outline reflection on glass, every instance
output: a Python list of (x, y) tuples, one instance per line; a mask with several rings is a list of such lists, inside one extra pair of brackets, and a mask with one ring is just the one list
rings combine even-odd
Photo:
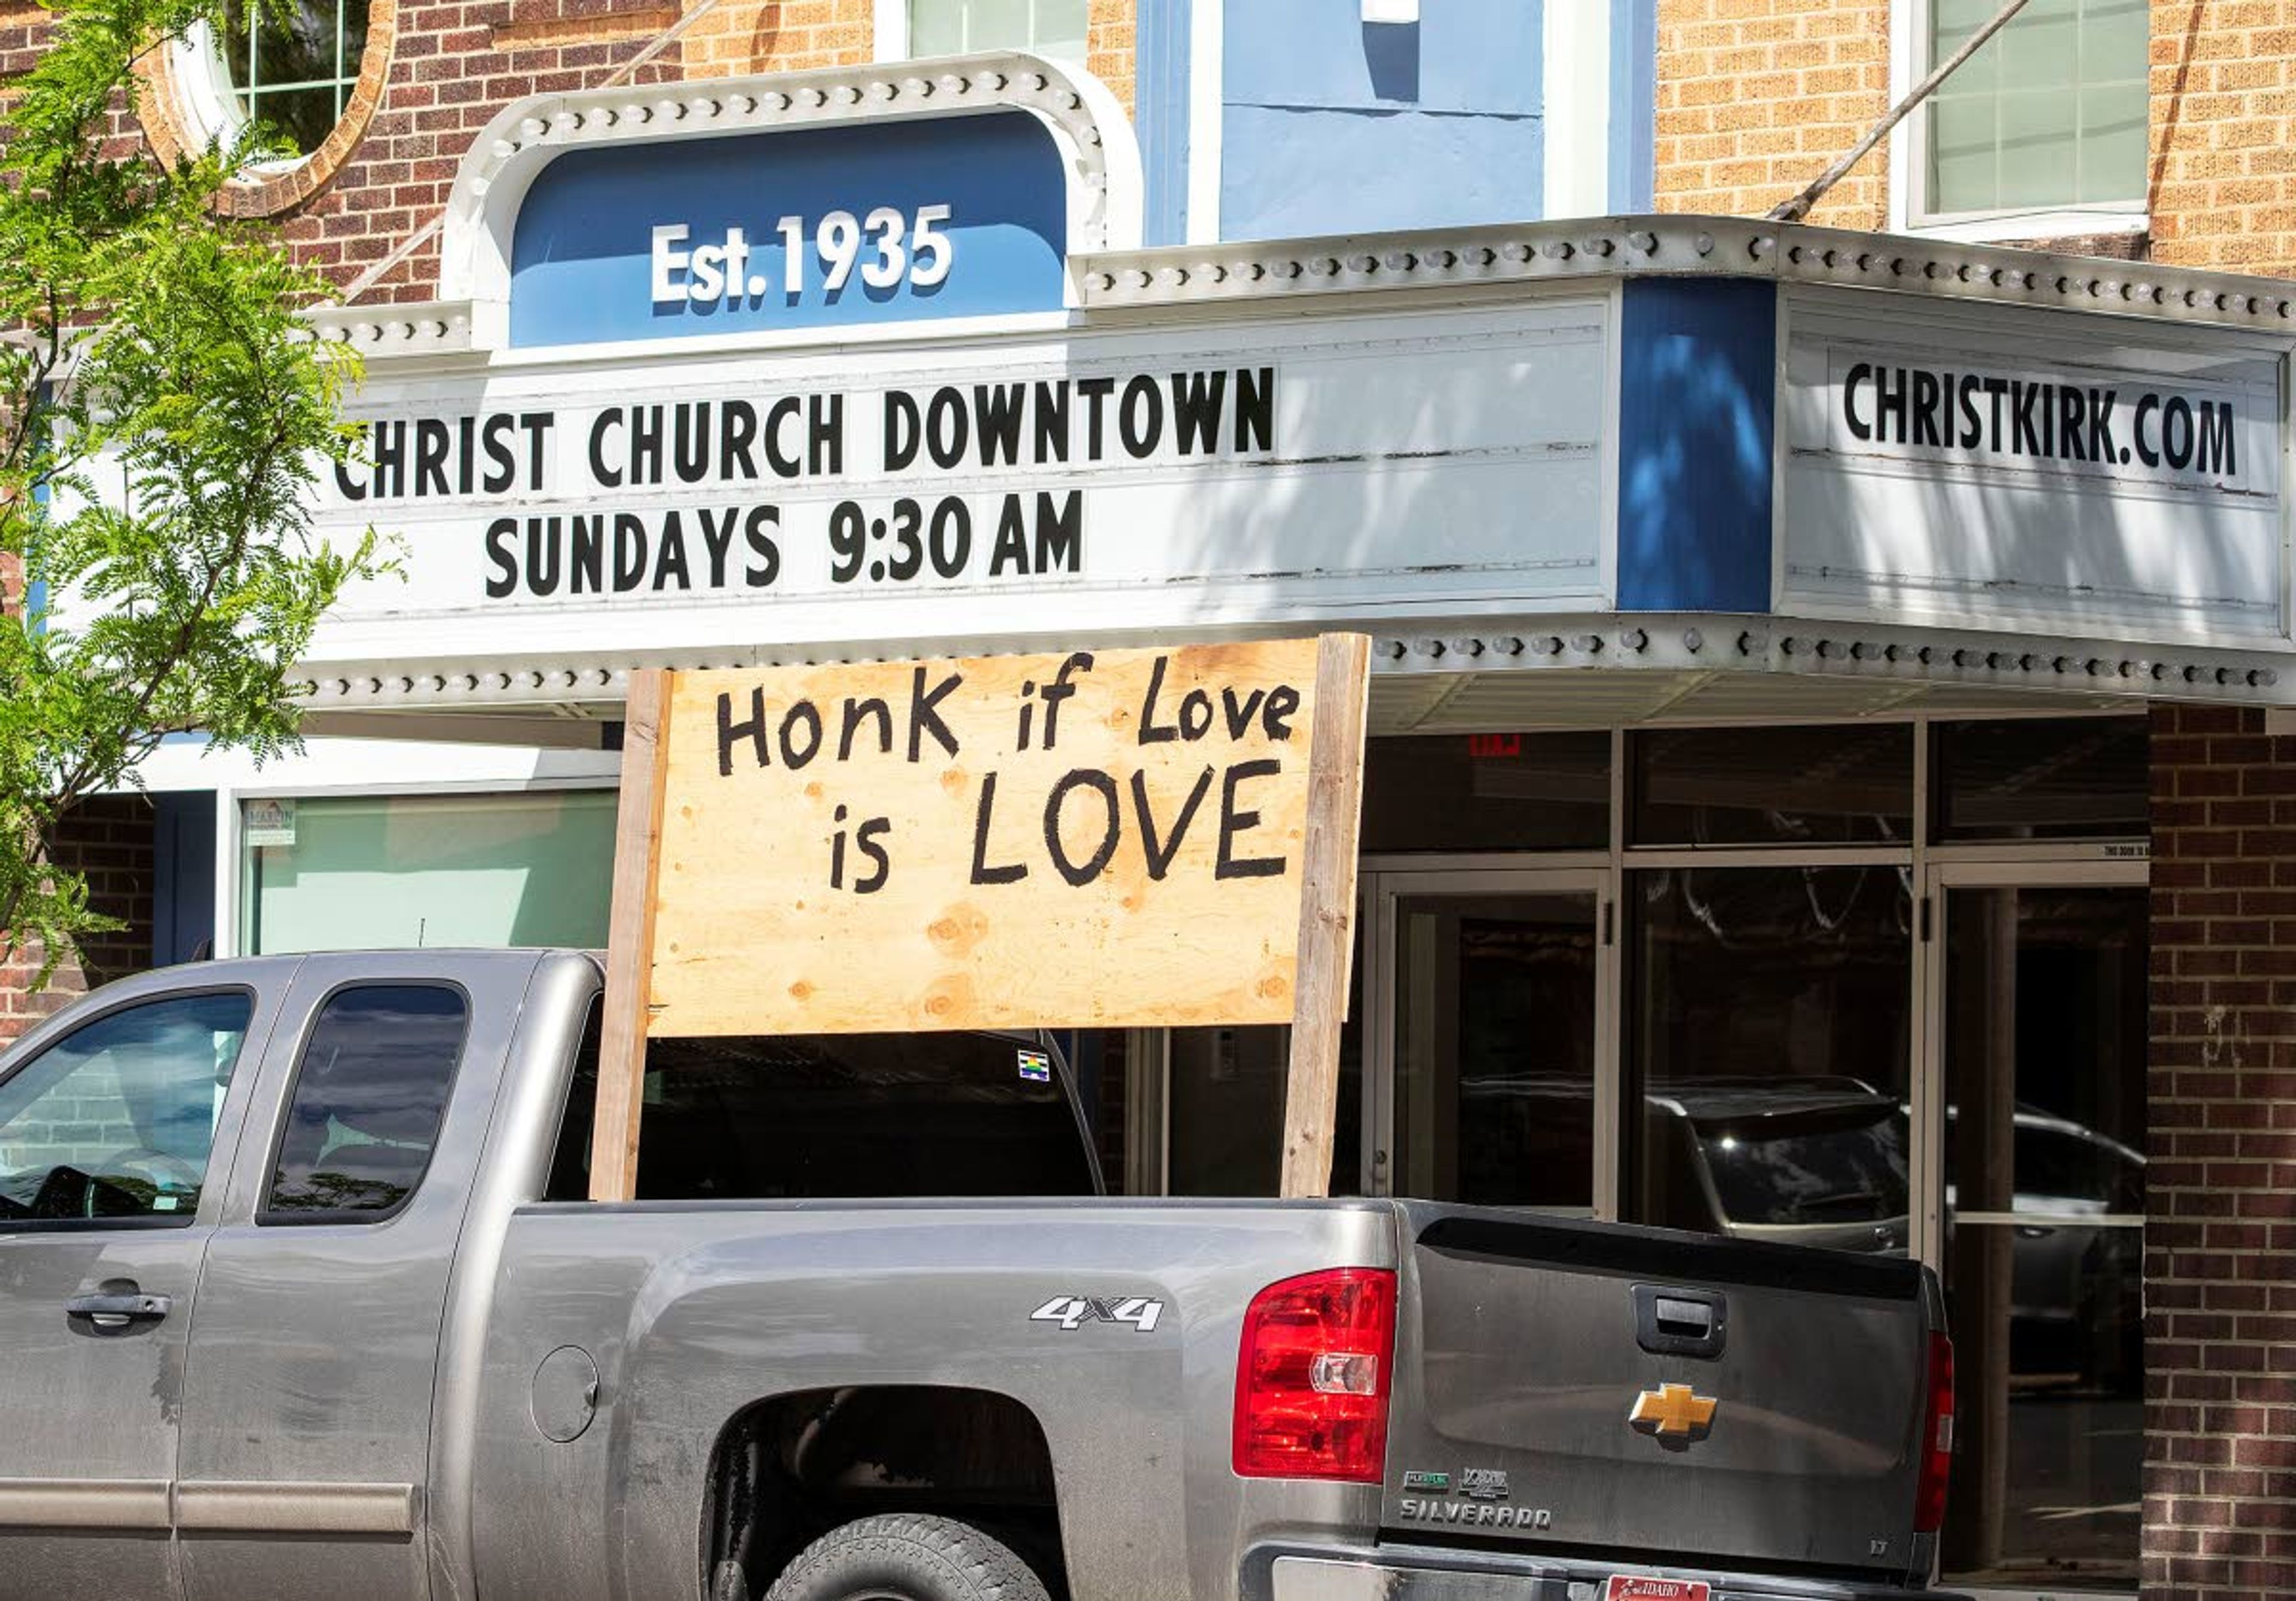
[[(1168, 1030), (1167, 1194), (1201, 1196), (1271, 1196), (1278, 1195), (1290, 1030), (1281, 1025), (1185, 1028)], [(1360, 937), (1351, 970), (1349, 1014), (1342, 1030), (1330, 1195), (1360, 1194), (1362, 1078), (1359, 1020), (1363, 961)], [(1131, 1185), (1136, 1193), (1153, 1193), (1152, 1177), (1143, 1174)]]
[(425, 946), (603, 946), (606, 940), (617, 794), (610, 789), (479, 794), (303, 799), (293, 803), (292, 842), (244, 847), (246, 954)]
[(427, 1167), (460, 1055), (468, 1017), (462, 991), (438, 985), (370, 985), (344, 989), (329, 999), (315, 1025), (300, 1062), (266, 1211), (276, 1213), (389, 1213), (410, 1195)]
[[(2030, 0), (2023, 11), (1940, 86), (1931, 102), (1927, 206), (1936, 215), (2134, 201), (2143, 198), (2150, 12), (2147, 0)], [(1931, 0), (1929, 52), (1933, 62), (1949, 55), (1997, 9), (1994, 0)]]
[(1902, 1252), (1906, 1245), (1908, 1183), (1906, 1120), (1911, 901), (1902, 869), (1874, 866), (1671, 869), (1638, 872), (1629, 880), (1634, 949), (1631, 1062), (1643, 1095), (1627, 1116), (1640, 1118), (1639, 1169), (1629, 1189), (1636, 1217), (1664, 1226), (1842, 1249)]
[(1909, 725), (1857, 725), (1749, 728), (1727, 727), (1663, 729), (1637, 732), (1629, 738), (1631, 797), (1629, 842), (1637, 845), (1903, 843), (1911, 833), (1913, 731)]
[(1595, 897), (1590, 893), (1408, 897), (1398, 902), (1395, 1194), (1435, 1199), (1586, 1211), (1592, 1208), (1596, 941)]
[(177, 997), (123, 1009), (86, 1024), (52, 1046), (0, 1085), (0, 1220), (175, 1215), (187, 1219), (197, 1207), (217, 1121), (250, 1014), (251, 999), (242, 991)]
[(2148, 828), (2149, 740), (2146, 721), (2141, 718), (2079, 718), (1938, 724), (1933, 727), (1934, 833), (1940, 840), (2011, 840), (2083, 837), (2144, 837)]
[(1608, 849), (1611, 735), (1598, 733), (1526, 734), (1501, 733), (1376, 738), (1366, 743), (1361, 848), (1365, 854), (1513, 850)]
[(1087, 33), (1087, 0), (909, 0), (909, 53), (918, 57), (1000, 49), (1027, 49), (1060, 58), (1081, 61), (1085, 55)]
[(2142, 1264), (2144, 1169), (2147, 908), (2143, 887), (1954, 890), (1946, 917), (1946, 1278), (1957, 1358), (1960, 1422), (1944, 1565), (1962, 1580), (2029, 1585), (2040, 1578), (2123, 1583), (2136, 1578), (2142, 1457)]
[(293, 0), (284, 6), (226, 0), (219, 23), (220, 51), (232, 91), (242, 111), (303, 154), (316, 150), (338, 122), (357, 76), (368, 21), (368, 0)]

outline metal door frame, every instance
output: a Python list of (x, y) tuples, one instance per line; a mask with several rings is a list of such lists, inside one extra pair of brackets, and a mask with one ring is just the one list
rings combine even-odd
[(1539, 894), (1587, 896), (1592, 899), (1595, 948), (1593, 1216), (1610, 1219), (1618, 1216), (1620, 1110), (1620, 977), (1615, 873), (1608, 853), (1579, 852), (1528, 858), (1523, 854), (1365, 858), (1359, 880), (1364, 934), (1363, 1113), (1359, 1181), (1365, 1195), (1390, 1195), (1394, 1163), (1398, 900), (1405, 898), (1450, 897), (1471, 899)]
[(2149, 884), (2149, 858), (2087, 844), (2078, 853), (2049, 858), (1981, 847), (1961, 852), (1935, 847), (1919, 877), (1926, 936), (1915, 942), (1916, 1032), (1910, 1111), (1914, 1207), (1907, 1245), (1911, 1253), (1942, 1274), (1944, 1236), (1943, 1120), (1947, 1096), (1946, 1071), (1947, 940), (1950, 933), (1949, 891), (1964, 889), (2144, 888)]

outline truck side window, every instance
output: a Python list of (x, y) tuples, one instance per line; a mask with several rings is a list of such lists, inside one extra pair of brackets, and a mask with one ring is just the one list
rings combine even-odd
[(322, 1007), (299, 1063), (261, 1222), (377, 1222), (397, 1212), (414, 1191), (429, 1162), (467, 1032), (467, 999), (460, 990), (442, 984), (355, 985), (334, 993)]
[[(648, 1041), (636, 1195), (642, 1200), (1091, 1195), (1097, 1188), (1085, 1134), (1047, 1052), (1029, 1039), (992, 1032), (662, 1039)], [(586, 1195), (586, 1163), (598, 1063), (594, 1033), (578, 1056), (549, 1191), (551, 1200)]]
[(171, 1219), (189, 1224), (204, 1182), (215, 1127), (253, 1007), (250, 993), (234, 990), (169, 997), (107, 1014), (50, 1046), (0, 1085), (0, 1227), (11, 1219)]

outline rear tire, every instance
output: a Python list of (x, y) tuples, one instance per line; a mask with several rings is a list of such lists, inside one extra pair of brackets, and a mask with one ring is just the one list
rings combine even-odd
[(972, 1525), (940, 1516), (898, 1514), (866, 1517), (833, 1530), (806, 1548), (772, 1585), (766, 1601), (1050, 1601), (1046, 1586), (1037, 1572), (1007, 1546)]

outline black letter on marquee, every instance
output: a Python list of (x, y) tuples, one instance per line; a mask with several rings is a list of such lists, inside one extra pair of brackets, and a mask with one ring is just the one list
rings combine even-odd
[(486, 594), (489, 598), (501, 599), (514, 594), (518, 579), (517, 561), (510, 547), (518, 532), (518, 523), (514, 518), (498, 518), (488, 525), (485, 537), (485, 546), (488, 560), (498, 571), (499, 576), (490, 576), (486, 581)]

